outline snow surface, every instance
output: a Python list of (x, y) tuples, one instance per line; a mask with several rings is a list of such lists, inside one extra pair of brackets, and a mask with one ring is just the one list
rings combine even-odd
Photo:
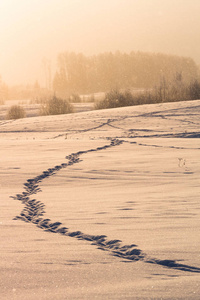
[(148, 105), (79, 113), (68, 115), (26, 118), (14, 121), (0, 121), (0, 135), (1, 139), (0, 156), (0, 198), (0, 220), (1, 258), (0, 291), (1, 299), (89, 299), (200, 299), (200, 206), (199, 202), (200, 188), (200, 100), (183, 102)]

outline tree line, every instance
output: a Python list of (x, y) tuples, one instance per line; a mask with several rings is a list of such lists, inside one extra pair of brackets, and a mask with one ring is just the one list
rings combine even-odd
[(37, 81), (33, 84), (28, 85), (8, 86), (0, 79), (0, 103), (8, 99), (34, 99), (40, 97), (45, 97), (45, 95), (54, 94), (59, 97), (68, 98), (72, 95), (77, 95), (92, 94), (100, 92), (107, 92), (113, 90), (125, 90), (134, 88), (151, 89), (162, 84), (164, 92), (166, 83), (173, 82), (180, 82), (186, 84), (199, 80), (199, 68), (191, 58), (168, 55), (160, 53), (150, 53), (140, 52), (122, 53), (118, 51), (114, 53), (105, 53), (89, 56), (80, 53), (68, 52), (59, 53), (57, 60), (57, 69), (50, 84), (51, 90), (41, 87)]
[(139, 52), (123, 53), (119, 52), (113, 53), (103, 53), (98, 55), (86, 56), (80, 53), (68, 52), (61, 53), (58, 55), (57, 68), (53, 81), (53, 89), (59, 96), (66, 97), (72, 94), (87, 94), (100, 92), (104, 92), (115, 89), (140, 88), (149, 89), (147, 88), (152, 88), (160, 82), (165, 80), (169, 82), (180, 76), (187, 82), (190, 82), (198, 78), (199, 74), (199, 69), (193, 59), (185, 57), (181, 57), (173, 55), (169, 55), (158, 53), (149, 53)]

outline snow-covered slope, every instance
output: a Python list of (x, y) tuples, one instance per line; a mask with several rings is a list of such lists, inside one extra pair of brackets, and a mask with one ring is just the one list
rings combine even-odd
[(1, 165), (0, 163), (1, 213), (0, 225), (1, 251), (0, 274), (1, 299), (79, 299), (199, 299), (200, 291), (199, 281), (200, 271), (200, 206), (199, 202), (200, 160), (200, 101), (170, 103), (96, 111), (67, 115), (29, 118), (13, 121), (0, 121), (1, 145), (0, 149)]

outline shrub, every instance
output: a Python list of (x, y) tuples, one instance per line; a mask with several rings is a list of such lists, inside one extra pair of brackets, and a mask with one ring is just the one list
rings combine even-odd
[(73, 107), (69, 102), (69, 101), (59, 98), (58, 98), (55, 96), (54, 96), (51, 98), (42, 105), (40, 111), (41, 115), (55, 115), (72, 113), (73, 111)]
[(103, 100), (99, 101), (95, 104), (95, 109), (105, 109), (119, 107), (138, 105), (147, 104), (160, 103), (167, 102), (171, 102), (200, 99), (200, 81), (196, 80), (188, 84), (182, 81), (182, 80), (174, 80), (174, 82), (166, 82), (164, 79), (159, 85), (148, 91), (147, 90), (140, 93), (135, 94), (131, 94), (131, 91), (120, 92), (116, 90), (111, 92), (107, 93)]
[(98, 109), (103, 109), (120, 107), (127, 106), (136, 105), (137, 103), (137, 99), (129, 92), (131, 91), (120, 92), (117, 90), (113, 90), (113, 91), (106, 93), (105, 97), (103, 100), (99, 101), (95, 104), (95, 108)]
[(24, 118), (26, 116), (24, 108), (18, 105), (13, 105), (13, 107), (12, 105), (8, 111), (7, 115), (7, 119), (17, 119)]
[(200, 99), (200, 82), (196, 80), (192, 82), (191, 82), (188, 89), (188, 93), (191, 100), (195, 100)]

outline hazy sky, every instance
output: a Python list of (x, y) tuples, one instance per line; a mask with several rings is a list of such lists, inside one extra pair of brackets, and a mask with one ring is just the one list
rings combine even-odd
[(0, 74), (5, 82), (9, 84), (34, 83), (37, 78), (42, 85), (45, 77), (42, 63), (43, 57), (51, 60), (53, 70), (55, 67), (57, 54), (66, 51), (82, 52), (87, 55), (119, 50), (123, 52), (140, 51), (160, 52), (192, 57), (200, 65), (200, 0), (0, 0)]

